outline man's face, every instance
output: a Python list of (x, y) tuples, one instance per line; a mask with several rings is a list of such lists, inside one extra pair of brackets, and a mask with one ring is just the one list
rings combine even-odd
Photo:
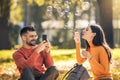
[(27, 45), (31, 46), (35, 46), (36, 45), (36, 41), (38, 37), (36, 31), (27, 31), (27, 32), (24, 36), (24, 41)]

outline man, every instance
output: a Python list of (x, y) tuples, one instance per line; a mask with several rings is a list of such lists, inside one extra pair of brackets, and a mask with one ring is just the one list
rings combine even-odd
[(37, 35), (37, 34), (34, 28), (30, 26), (27, 26), (22, 29), (21, 28), (20, 34), (23, 44), (21, 48), (20, 48), (13, 54), (13, 58), (21, 75), (20, 78), (20, 80), (56, 80), (59, 74), (55, 67), (54, 65), (53, 67), (54, 63), (53, 60), (50, 54), (50, 44), (48, 40), (47, 41), (43, 41), (38, 45), (36, 45)]

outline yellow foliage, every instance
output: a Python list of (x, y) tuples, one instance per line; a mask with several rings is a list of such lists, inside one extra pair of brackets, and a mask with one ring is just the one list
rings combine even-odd
[(39, 6), (40, 6), (44, 5), (44, 0), (35, 0), (35, 1), (38, 5)]
[(74, 4), (77, 0), (72, 0), (70, 1)]
[(51, 5), (53, 4), (53, 1), (51, 0), (47, 2)]
[(17, 5), (17, 3), (13, 3), (10, 8), (10, 21), (14, 24), (15, 24), (19, 23), (22, 19), (23, 18), (22, 15), (22, 6), (21, 5)]
[(30, 5), (34, 4), (33, 3), (33, 0), (27, 0), (27, 4)]
[(113, 18), (115, 19), (119, 18), (117, 17), (120, 16), (120, 8), (119, 10), (120, 6), (120, 0), (113, 0)]

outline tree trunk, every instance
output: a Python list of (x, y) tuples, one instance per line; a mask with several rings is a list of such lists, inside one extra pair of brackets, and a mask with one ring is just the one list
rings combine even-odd
[(98, 2), (94, 1), (93, 4), (95, 7), (95, 20), (98, 25), (100, 22), (100, 12), (98, 4)]
[(100, 25), (102, 26), (105, 33), (106, 39), (108, 43), (111, 48), (114, 48), (114, 44), (113, 35), (113, 29), (112, 18), (113, 20), (112, 13), (112, 0), (97, 0), (98, 2), (99, 7), (100, 11)]
[(10, 8), (10, 0), (1, 0), (0, 5), (0, 50), (3, 49), (11, 49), (11, 44), (9, 38), (9, 30), (8, 23)]
[[(24, 6), (24, 26), (31, 25), (31, 10), (30, 5), (27, 5), (27, 0), (24, 0), (24, 4), (23, 2)], [(34, 15), (35, 15), (35, 14), (34, 13)]]

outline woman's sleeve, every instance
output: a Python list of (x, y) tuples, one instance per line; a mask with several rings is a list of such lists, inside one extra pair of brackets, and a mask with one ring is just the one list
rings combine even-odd
[(80, 43), (76, 43), (76, 55), (77, 63), (80, 64), (81, 64), (86, 61), (86, 58), (82, 58), (80, 54)]

